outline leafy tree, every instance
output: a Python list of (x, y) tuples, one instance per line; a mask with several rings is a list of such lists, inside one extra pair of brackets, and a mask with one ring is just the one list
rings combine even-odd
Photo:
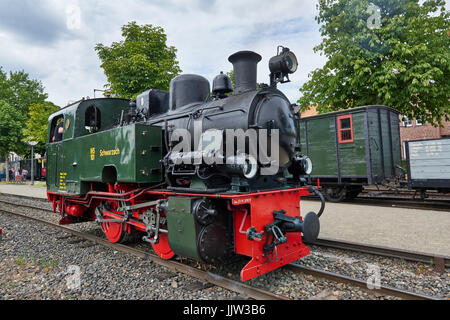
[(8, 163), (8, 158), (9, 152), (13, 151), (15, 152), (19, 151), (21, 145), (22, 131), (22, 118), (20, 114), (16, 108), (10, 105), (6, 102), (0, 99), (0, 155), (4, 156), (6, 160), (6, 165), (7, 181), (9, 180), (8, 173), (9, 168)]
[(40, 80), (30, 79), (28, 74), (23, 71), (9, 72), (9, 78), (0, 66), (0, 99), (6, 101), (11, 106), (16, 108), (23, 117), (24, 121), (27, 118), (28, 108), (31, 104), (44, 102), (48, 95), (44, 92), (44, 88)]
[[(29, 105), (43, 103), (48, 96), (44, 91), (44, 88), (40, 80), (30, 79), (29, 74), (23, 71), (18, 71), (5, 73), (0, 66), (0, 98), (16, 111), (20, 118), (21, 128), (25, 128), (28, 117)], [(21, 139), (15, 143), (15, 149), (8, 151), (13, 151), (20, 155), (27, 155), (29, 151), (29, 147), (22, 141), (23, 136), (21, 134)]]
[(235, 84), (234, 75), (234, 71), (232, 70), (226, 73), (230, 78), (231, 79), (233, 91), (235, 88)]
[(146, 25), (140, 26), (135, 22), (131, 22), (122, 27), (122, 35), (125, 39), (119, 42), (115, 42), (109, 47), (102, 44), (97, 44), (95, 48), (102, 63), (101, 65), (107, 77), (112, 94), (117, 94), (125, 98), (134, 98), (140, 93), (150, 88), (165, 90), (169, 90), (170, 80), (181, 72), (176, 59), (176, 47), (166, 45), (167, 38), (163, 28), (150, 25)]
[(35, 152), (42, 154), (45, 152), (45, 147), (47, 135), (48, 125), (48, 119), (50, 115), (59, 110), (59, 107), (51, 102), (45, 102), (41, 103), (34, 103), (29, 106), (28, 119), (26, 123), (26, 127), (22, 131), (24, 138), (25, 142), (31, 141), (35, 141), (39, 143), (35, 148)]
[[(235, 83), (234, 70), (232, 70), (226, 73), (229, 77), (230, 77), (232, 84), (233, 91), (235, 88)], [(261, 90), (261, 87), (259, 83), (256, 83), (256, 88), (257, 90)]]
[(325, 55), (328, 59), (323, 68), (317, 69), (310, 74), (310, 79), (300, 90), (303, 96), (298, 100), (304, 111), (310, 105), (317, 105), (319, 113), (373, 104), (384, 104), (395, 108), (406, 116), (438, 125), (443, 120), (450, 120), (449, 104), (450, 94), (450, 36), (449, 13), (445, 9), (445, 0), (427, 0), (420, 4), (418, 0), (362, 0), (319, 0), (317, 21), (321, 26), (322, 43), (315, 47), (314, 51)]

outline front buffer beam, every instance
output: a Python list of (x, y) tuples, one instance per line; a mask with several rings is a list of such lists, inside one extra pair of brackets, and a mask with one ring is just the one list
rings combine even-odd
[[(300, 197), (311, 194), (307, 188), (269, 191), (236, 196), (232, 196), (231, 202), (234, 220), (235, 252), (253, 258), (241, 271), (241, 280), (246, 281), (274, 270), (310, 254), (309, 248), (303, 243), (301, 234), (307, 226), (300, 216)], [(314, 228), (318, 228), (318, 220), (312, 224)], [(291, 223), (296, 221), (296, 227), (292, 228)], [(291, 230), (286, 230), (286, 226), (291, 226)], [(312, 233), (318, 234), (318, 229)]]

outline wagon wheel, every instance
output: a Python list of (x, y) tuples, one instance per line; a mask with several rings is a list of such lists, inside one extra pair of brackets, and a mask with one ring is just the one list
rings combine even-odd
[(329, 202), (333, 202), (335, 203), (343, 201), (346, 195), (345, 188), (341, 187), (327, 187), (325, 188), (324, 189), (324, 194), (326, 198)]
[(356, 187), (358, 188), (354, 188), (347, 190), (346, 195), (346, 200), (352, 200), (356, 198), (362, 191), (362, 187)]

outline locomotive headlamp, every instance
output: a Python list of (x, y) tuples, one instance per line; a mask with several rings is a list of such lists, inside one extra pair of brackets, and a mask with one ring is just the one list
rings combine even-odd
[(271, 58), (269, 62), (269, 68), (271, 72), (271, 85), (274, 86), (279, 82), (284, 83), (290, 81), (288, 75), (296, 72), (298, 68), (298, 61), (294, 53), (288, 48), (283, 47), (279, 46), (277, 50), (277, 55)]
[(249, 155), (245, 160), (245, 161), (242, 167), (243, 174), (245, 178), (250, 179), (254, 178), (256, 176), (258, 169), (257, 160), (253, 157)]
[(313, 169), (313, 165), (311, 159), (307, 156), (303, 156), (295, 159), (294, 162), (293, 167), (291, 167), (290, 172), (296, 175), (300, 176), (309, 175), (311, 174)]
[(311, 174), (313, 169), (313, 165), (311, 159), (308, 157), (306, 156), (301, 159), (303, 169), (306, 175), (310, 175)]

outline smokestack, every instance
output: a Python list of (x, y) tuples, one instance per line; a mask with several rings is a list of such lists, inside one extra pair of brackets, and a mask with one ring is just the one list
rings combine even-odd
[(257, 72), (257, 64), (261, 61), (262, 57), (258, 54), (254, 52), (250, 51), (240, 51), (230, 56), (228, 60), (233, 64), (234, 71), (235, 89), (235, 95), (247, 91), (256, 90)]

